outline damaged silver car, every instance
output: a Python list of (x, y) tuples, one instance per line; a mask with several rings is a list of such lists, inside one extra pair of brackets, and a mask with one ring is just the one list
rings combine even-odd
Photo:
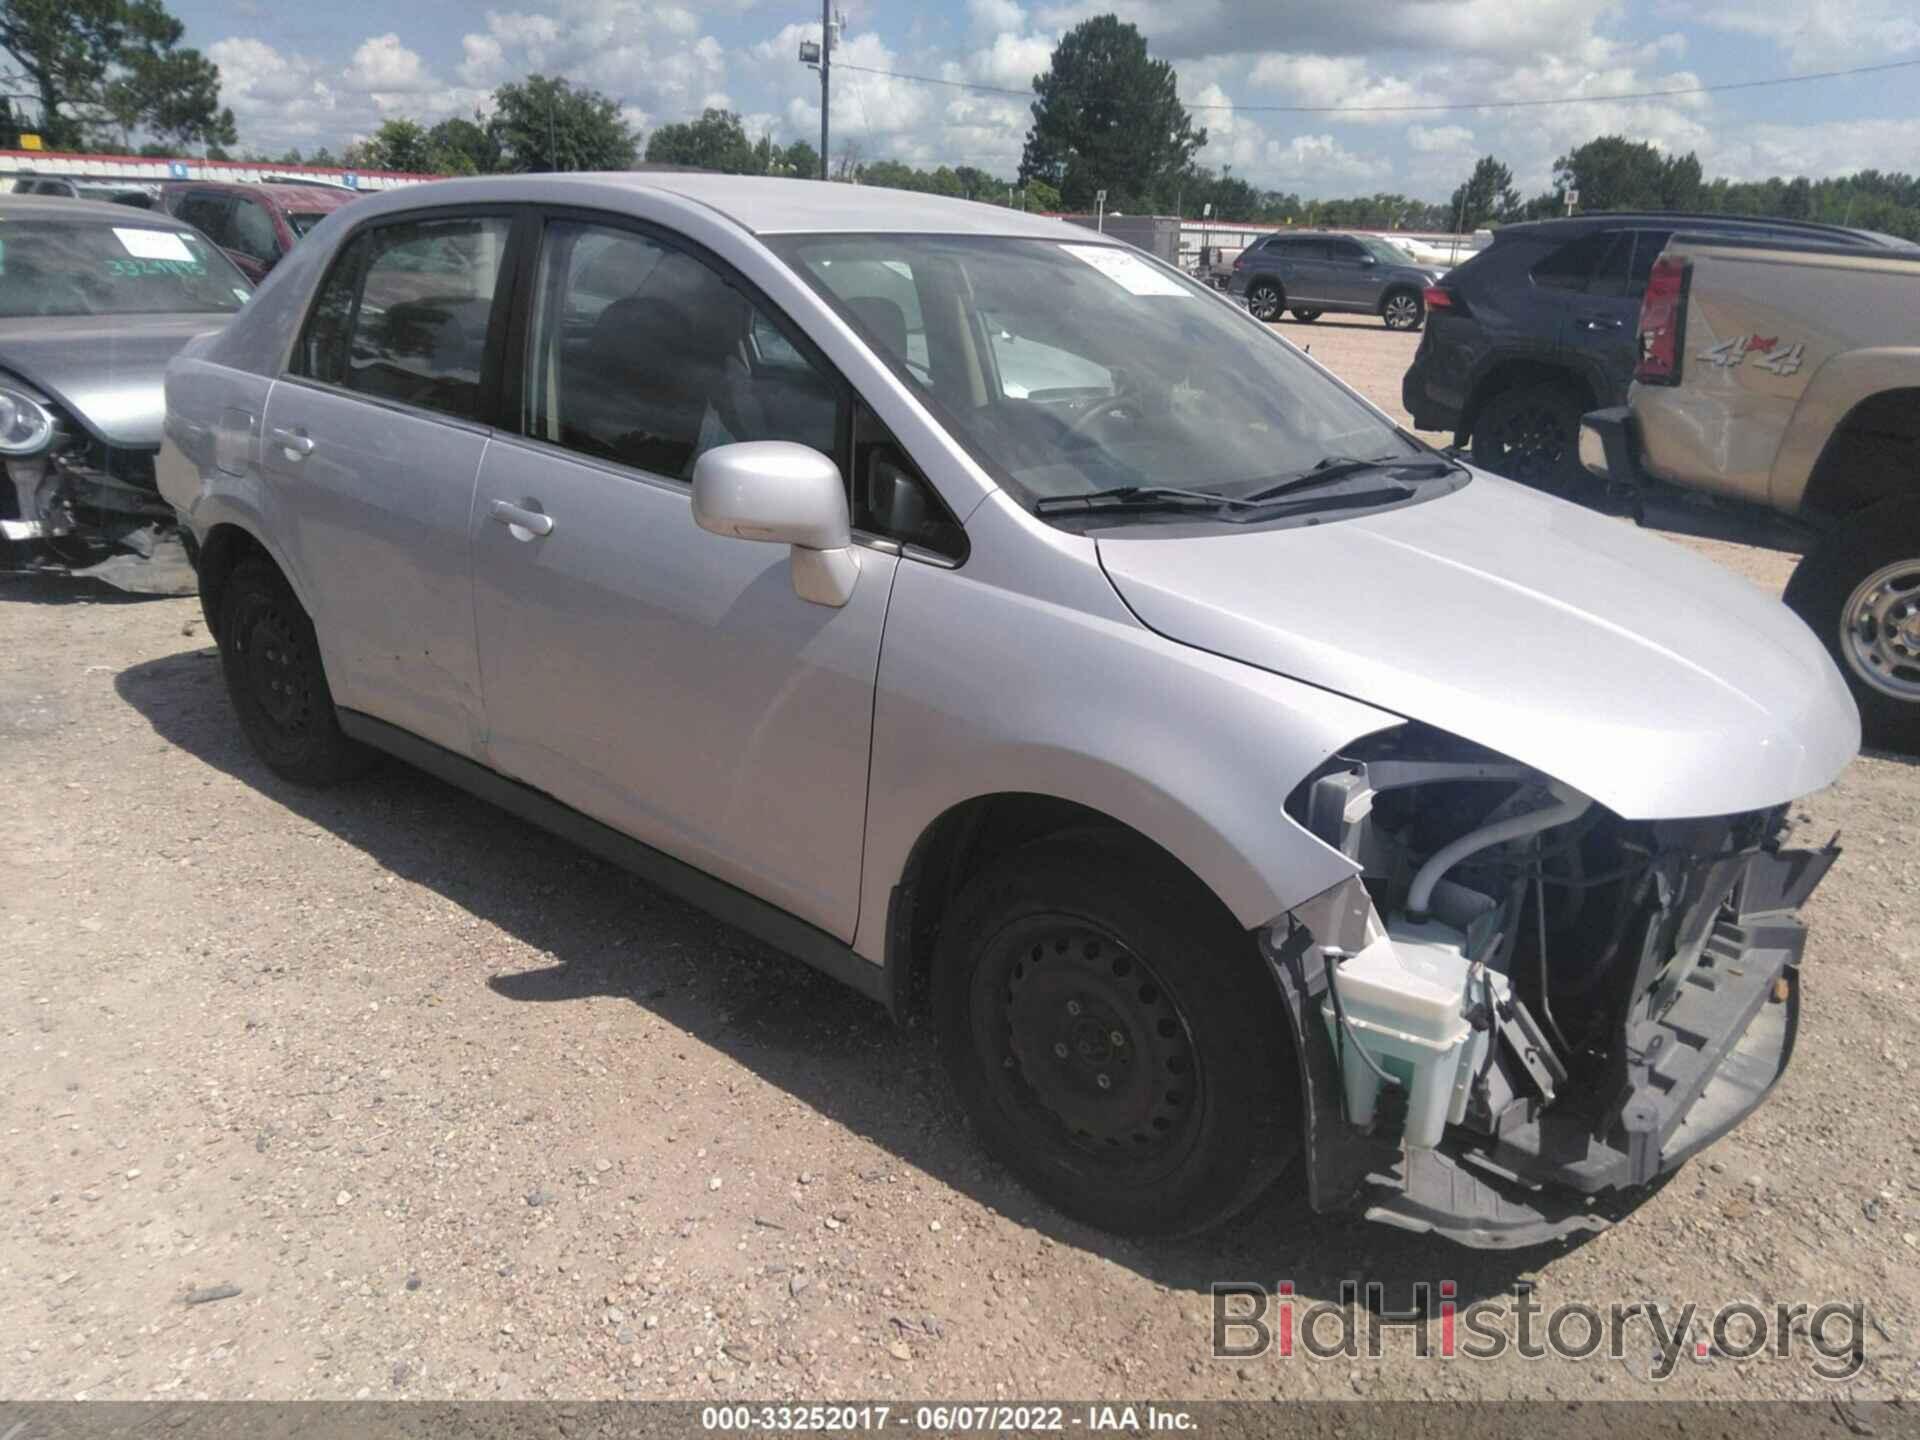
[(1801, 907), (1837, 852), (1790, 844), (1788, 804), (1834, 780), (1858, 748), (1858, 715), (1827, 653), (1782, 605), (1706, 560), (1433, 451), (1233, 304), (1135, 251), (1036, 216), (882, 189), (694, 175), (510, 177), (425, 186), (365, 200), (327, 220), (221, 334), (195, 343), (169, 368), (162, 487), (201, 544), (200, 590), (239, 722), (268, 767), (301, 784), (350, 778), (385, 750), (570, 837), (929, 1025), (984, 1144), (1063, 1211), (1114, 1231), (1169, 1234), (1220, 1221), (1281, 1184), (1312, 1202), (1488, 1247), (1600, 1227), (1761, 1102), (1789, 1060), (1801, 1002)]
[(173, 511), (158, 495), (153, 464), (160, 440), (165, 365), (190, 338), (220, 324), (247, 301), (252, 287), (225, 256), (190, 227), (159, 214), (88, 201), (0, 197), (0, 461), (7, 483), (0, 486), (0, 531), (12, 566), (60, 568), (144, 593), (193, 593), (193, 575)]

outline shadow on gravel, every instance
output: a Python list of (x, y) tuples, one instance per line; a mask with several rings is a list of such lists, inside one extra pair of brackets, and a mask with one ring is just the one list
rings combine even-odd
[(127, 592), (92, 577), (75, 576), (61, 571), (35, 569), (31, 570), (0, 569), (0, 602), (42, 605), (106, 604), (141, 604), (182, 597)]
[(1314, 1216), (1286, 1176), (1249, 1213), (1229, 1226), (1194, 1239), (1132, 1243), (1072, 1222), (1041, 1204), (982, 1154), (956, 1107), (924, 1024), (895, 1025), (881, 1008), (840, 985), (569, 845), (421, 772), (390, 761), (366, 780), (322, 792), (292, 787), (271, 774), (247, 748), (227, 703), (215, 650), (207, 648), (135, 665), (116, 676), (116, 691), (167, 741), (276, 800), (301, 819), (360, 849), (399, 877), (423, 885), (555, 960), (548, 968), (486, 978), (495, 994), (520, 1003), (563, 1004), (594, 996), (626, 997), (894, 1155), (1035, 1232), (1119, 1263), (1170, 1289), (1206, 1295), (1215, 1280), (1290, 1281), (1304, 1300), (1338, 1296), (1341, 1280), (1381, 1281), (1389, 1308), (1406, 1310), (1413, 1281), (1455, 1281), (1460, 1303), (1511, 1291), (1517, 1278), (1547, 1262), (1563, 1246), (1510, 1253), (1477, 1252), (1365, 1222)]

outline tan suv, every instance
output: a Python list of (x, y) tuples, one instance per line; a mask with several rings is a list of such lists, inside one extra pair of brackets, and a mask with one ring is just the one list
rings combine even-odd
[(1920, 748), (1920, 246), (1871, 251), (1805, 242), (1680, 234), (1653, 266), (1639, 323), (1639, 361), (1629, 405), (1584, 417), (1581, 462), (1622, 489), (1642, 524), (1679, 532), (1746, 541), (1803, 555), (1784, 596), (1833, 653), (1856, 698), (1868, 738), (1900, 749)]

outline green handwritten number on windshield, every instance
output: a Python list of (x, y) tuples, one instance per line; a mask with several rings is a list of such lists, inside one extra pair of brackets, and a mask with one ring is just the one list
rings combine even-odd
[(106, 263), (110, 274), (124, 278), (139, 278), (145, 276), (162, 275), (172, 277), (202, 277), (206, 273), (204, 264), (198, 261), (180, 261), (164, 259), (109, 259)]

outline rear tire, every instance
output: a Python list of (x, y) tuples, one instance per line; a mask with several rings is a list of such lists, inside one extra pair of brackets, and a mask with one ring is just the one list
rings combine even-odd
[(1920, 505), (1899, 501), (1860, 512), (1823, 538), (1799, 563), (1786, 589), (1784, 600), (1811, 628), (1831, 653), (1859, 708), (1864, 739), (1875, 746), (1920, 753)]
[(1151, 848), (1118, 833), (1084, 831), (1040, 841), (1009, 854), (974, 878), (956, 899), (942, 927), (931, 986), (936, 1033), (949, 1074), (987, 1150), (1045, 1200), (1078, 1220), (1121, 1234), (1160, 1235), (1198, 1231), (1233, 1216), (1263, 1190), (1297, 1146), (1299, 1106), (1280, 1002), (1248, 937), (1208, 892)]
[(1598, 497), (1598, 489), (1579, 462), (1577, 450), (1580, 419), (1588, 406), (1569, 386), (1552, 382), (1506, 389), (1483, 404), (1473, 424), (1472, 452), (1475, 465), (1552, 495), (1582, 503)]
[(1294, 308), (1291, 312), (1292, 316), (1301, 323), (1311, 323), (1317, 320), (1324, 312), (1318, 309), (1306, 308)]
[(1248, 293), (1248, 310), (1256, 319), (1269, 323), (1277, 321), (1285, 307), (1284, 291), (1277, 282), (1270, 280), (1258, 280), (1250, 287)]
[(228, 691), (243, 730), (259, 757), (280, 777), (302, 785), (325, 785), (364, 773), (378, 759), (375, 753), (349, 739), (340, 728), (312, 624), (284, 576), (270, 560), (257, 555), (241, 561), (228, 576), (222, 591), (219, 645)]

